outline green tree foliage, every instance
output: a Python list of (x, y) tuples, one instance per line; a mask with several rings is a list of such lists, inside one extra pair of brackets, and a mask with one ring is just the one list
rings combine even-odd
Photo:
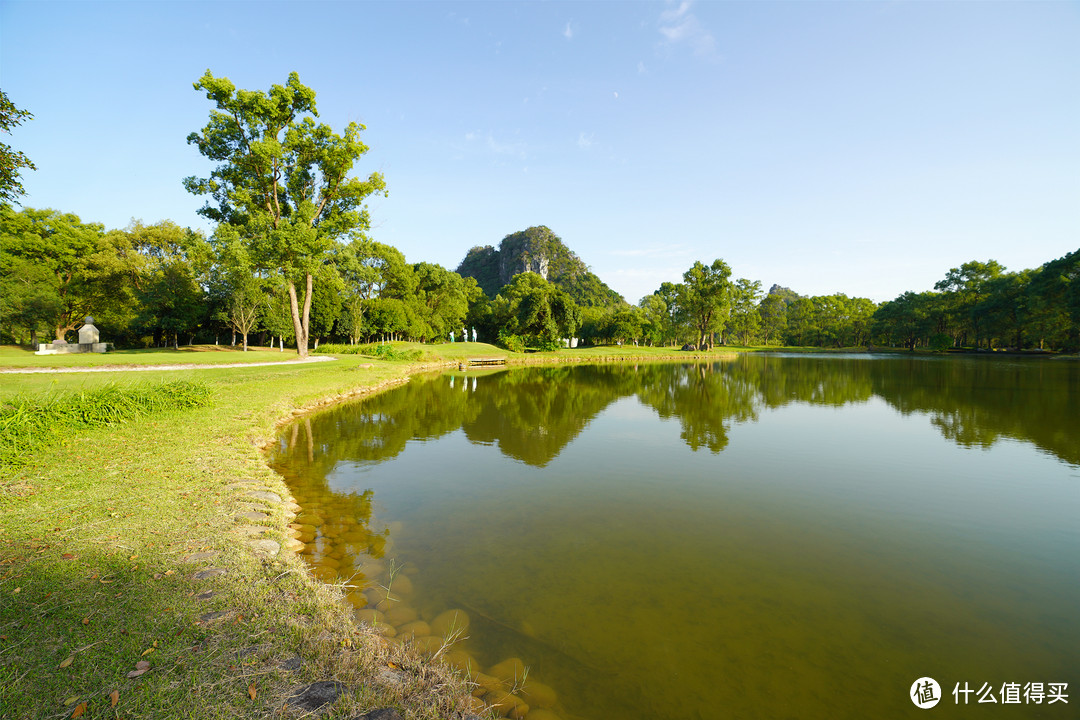
[(990, 283), (1004, 272), (1005, 268), (992, 259), (986, 262), (973, 261), (963, 264), (958, 268), (950, 269), (944, 279), (935, 284), (935, 289), (944, 293), (944, 301), (947, 305), (951, 320), (960, 330), (961, 344), (966, 344), (966, 338), (971, 337), (974, 345), (977, 349), (983, 341), (985, 308), (979, 306), (990, 291)]
[(758, 308), (758, 313), (761, 320), (760, 326), (763, 339), (765, 345), (780, 341), (788, 327), (788, 310), (787, 303), (782, 294), (770, 291), (761, 301)]
[(26, 208), (18, 212), (5, 202), (0, 208), (0, 273), (3, 279), (5, 322), (18, 318), (27, 323), (32, 331), (45, 327), (52, 328), (56, 340), (64, 339), (66, 333), (79, 327), (86, 316), (91, 315), (98, 319), (100, 327), (125, 328), (131, 320), (136, 302), (135, 281), (141, 260), (122, 233), (105, 233), (102, 224), (84, 223), (76, 216), (55, 211)]
[(134, 221), (129, 227), (119, 233), (141, 261), (135, 280), (139, 308), (135, 322), (139, 334), (151, 333), (157, 345), (171, 338), (174, 345), (178, 345), (180, 333), (188, 335), (189, 341), (195, 332), (208, 318), (204, 288), (211, 261), (211, 247), (202, 234), (187, 228), (183, 228), (170, 221), (162, 221), (153, 225), (145, 225), (140, 221)]
[(698, 261), (683, 275), (684, 282), (679, 288), (679, 305), (687, 315), (696, 332), (695, 344), (702, 350), (712, 347), (712, 340), (714, 333), (722, 335), (726, 327), (731, 308), (731, 298), (730, 267), (720, 259), (716, 259), (712, 264), (707, 266)]
[(653, 294), (643, 297), (639, 303), (642, 319), (642, 337), (649, 345), (657, 346), (667, 343), (669, 335), (666, 329), (668, 322), (667, 304), (657, 292)]
[[(20, 176), (22, 169), (36, 170), (36, 167), (23, 152), (15, 150), (5, 143), (0, 142), (0, 202), (13, 202), (25, 192), (23, 188)], [(0, 90), (0, 131), (8, 135), (13, 128), (34, 116), (28, 111), (20, 109), (11, 102), (6, 93)]]
[(751, 281), (740, 277), (731, 288), (731, 330), (736, 336), (740, 345), (749, 346), (757, 337), (761, 328), (761, 317), (758, 310), (758, 305), (761, 294), (761, 281)]
[[(362, 203), (372, 194), (386, 192), (382, 175), (373, 172), (366, 180), (348, 177), (356, 161), (369, 150), (359, 138), (364, 126), (351, 122), (339, 136), (326, 124), (316, 124), (315, 92), (300, 83), (297, 73), (291, 73), (285, 86), (273, 85), (269, 92), (239, 90), (226, 78), (215, 78), (209, 69), (194, 86), (217, 106), (203, 130), (187, 137), (207, 159), (219, 163), (208, 178), (187, 177), (183, 183), (189, 192), (210, 197), (199, 213), (217, 223), (233, 226), (250, 249), (250, 256), (257, 269), (278, 274), (283, 279), (299, 355), (307, 355), (313, 280), (318, 267), (326, 263), (334, 242), (369, 227), (369, 217)], [(302, 308), (298, 302), (297, 283), (305, 284)]]
[(257, 276), (246, 244), (242, 242), (235, 228), (220, 224), (210, 240), (212, 263), (208, 285), (212, 305), (211, 316), (216, 322), (228, 328), (235, 334), (241, 334), (243, 350), (248, 350), (248, 336), (259, 327), (260, 319), (267, 310), (268, 294), (265, 281)]
[(493, 311), (499, 326), (509, 334), (524, 336), (528, 341), (542, 347), (558, 347), (560, 339), (574, 337), (581, 323), (581, 311), (567, 294), (534, 272), (519, 273), (500, 293), (493, 304)]
[[(436, 264), (426, 263), (419, 263), (413, 266), (413, 272), (416, 279), (416, 290), (411, 296), (417, 306), (420, 330), (417, 335), (422, 341), (438, 338), (447, 338), (450, 332), (454, 332), (457, 336), (461, 336), (468, 310), (469, 296), (465, 281), (459, 274), (447, 270)], [(471, 288), (478, 288), (474, 279), (469, 278)]]

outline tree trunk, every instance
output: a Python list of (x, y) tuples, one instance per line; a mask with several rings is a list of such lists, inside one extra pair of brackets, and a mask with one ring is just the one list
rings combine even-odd
[(312, 297), (312, 276), (309, 272), (305, 277), (305, 295), (302, 312), (299, 307), (295, 285), (292, 281), (288, 282), (288, 288), (291, 312), (297, 344), (297, 352), (300, 357), (306, 357), (308, 353), (308, 336), (310, 309)]
[[(243, 351), (247, 353), (248, 347), (248, 338), (247, 333), (243, 333)], [(233, 345), (235, 345), (235, 337), (234, 340)]]

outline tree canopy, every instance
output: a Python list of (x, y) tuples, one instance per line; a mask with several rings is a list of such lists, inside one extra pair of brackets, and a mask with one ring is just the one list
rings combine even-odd
[[(364, 180), (349, 177), (357, 160), (369, 149), (359, 138), (364, 126), (351, 121), (340, 136), (325, 124), (316, 124), (315, 91), (301, 84), (297, 73), (291, 73), (285, 85), (273, 85), (268, 92), (237, 89), (227, 78), (215, 78), (209, 69), (194, 86), (216, 105), (203, 131), (189, 134), (188, 139), (206, 158), (219, 163), (207, 178), (188, 177), (183, 181), (188, 192), (210, 197), (199, 213), (210, 220), (233, 227), (248, 247), (254, 268), (278, 274), (283, 279), (299, 355), (306, 355), (313, 293), (312, 286), (317, 267), (326, 263), (334, 242), (369, 227), (369, 216), (362, 203), (372, 194), (385, 192), (385, 182), (378, 172)], [(306, 283), (302, 308), (298, 303), (297, 282)]]
[[(36, 170), (36, 166), (23, 152), (15, 150), (7, 144), (0, 142), (0, 201), (14, 201), (25, 192), (20, 177), (22, 169)], [(30, 112), (19, 108), (11, 101), (6, 93), (0, 90), (0, 132), (7, 134), (14, 128), (33, 116)]]

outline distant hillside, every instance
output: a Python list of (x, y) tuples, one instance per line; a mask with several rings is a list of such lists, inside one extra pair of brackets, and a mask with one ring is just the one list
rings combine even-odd
[(498, 250), (489, 245), (472, 247), (457, 269), (458, 275), (474, 277), (487, 296), (492, 298), (517, 274), (528, 271), (535, 272), (570, 295), (580, 307), (601, 307), (625, 303), (622, 297), (604, 283), (546, 226), (538, 226), (506, 236), (501, 242)]

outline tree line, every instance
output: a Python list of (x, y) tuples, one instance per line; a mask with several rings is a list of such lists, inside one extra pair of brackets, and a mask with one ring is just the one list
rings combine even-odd
[[(186, 139), (216, 165), (207, 177), (184, 178), (185, 189), (208, 199), (198, 213), (215, 224), (210, 236), (167, 220), (149, 226), (135, 220), (125, 229), (111, 229), (53, 209), (16, 208), (9, 202), (22, 192), (17, 170), (33, 164), (2, 146), (15, 171), (3, 177), (0, 237), (0, 339), (37, 344), (43, 334), (64, 340), (91, 314), (111, 342), (122, 347), (229, 341), (246, 347), (251, 337), (294, 346), (302, 356), (324, 339), (354, 344), (375, 340), (442, 341), (476, 328), (479, 338), (514, 350), (559, 348), (573, 337), (592, 344), (623, 343), (700, 348), (724, 345), (864, 346), (1077, 349), (1080, 343), (1080, 250), (1031, 270), (1011, 273), (994, 261), (970, 262), (948, 271), (932, 292), (909, 292), (882, 304), (842, 294), (807, 297), (777, 286), (764, 293), (760, 281), (737, 278), (723, 260), (693, 263), (679, 283), (665, 283), (634, 306), (616, 297), (580, 305), (574, 298), (605, 296), (552, 282), (534, 272), (521, 272), (492, 294), (473, 279), (428, 262), (409, 263), (397, 248), (371, 240), (366, 198), (387, 192), (383, 176), (351, 177), (356, 162), (369, 150), (359, 137), (364, 126), (351, 122), (340, 135), (317, 121), (315, 93), (294, 74), (267, 92), (242, 90), (208, 71), (193, 85), (213, 103), (208, 125)], [(3, 97), (4, 130), (30, 116)]]

